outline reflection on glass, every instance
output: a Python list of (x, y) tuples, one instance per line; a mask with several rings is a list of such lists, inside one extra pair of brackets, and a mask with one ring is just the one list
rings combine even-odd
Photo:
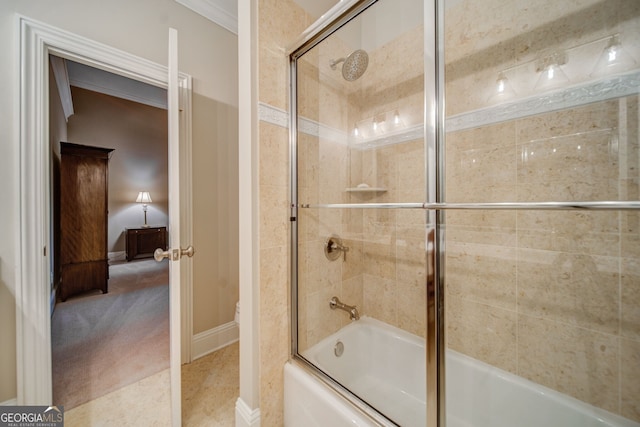
[(591, 75), (595, 77), (614, 74), (632, 69), (636, 65), (636, 61), (629, 55), (620, 42), (619, 37), (617, 34), (610, 38), (608, 43), (600, 55)]
[(566, 63), (566, 56), (562, 53), (557, 53), (541, 60), (538, 66), (540, 71), (540, 75), (534, 88), (535, 91), (540, 92), (548, 91), (548, 90), (565, 86), (570, 81), (560, 66)]
[(490, 98), (488, 99), (488, 103), (492, 104), (509, 100), (515, 98), (516, 94), (509, 80), (504, 72), (500, 72), (496, 81), (495, 86), (495, 92), (491, 94)]

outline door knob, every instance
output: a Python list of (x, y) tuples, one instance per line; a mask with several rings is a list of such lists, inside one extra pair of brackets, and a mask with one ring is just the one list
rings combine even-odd
[(181, 257), (187, 255), (185, 256), (191, 257), (195, 254), (195, 250), (192, 245), (190, 245), (185, 249), (180, 249), (180, 255)]
[(154, 258), (157, 262), (161, 262), (163, 259), (167, 258), (174, 261), (178, 260), (183, 256), (193, 257), (195, 250), (190, 244), (186, 249), (172, 249), (165, 251), (161, 248), (157, 248), (154, 252)]
[(157, 248), (154, 252), (154, 258), (157, 262), (161, 262), (163, 259), (167, 258), (171, 260), (172, 259), (174, 260), (179, 259), (178, 251), (176, 250), (169, 250), (165, 251), (161, 248)]

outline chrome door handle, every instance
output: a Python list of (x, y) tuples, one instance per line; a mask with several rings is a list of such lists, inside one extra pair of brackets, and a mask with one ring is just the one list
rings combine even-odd
[(161, 262), (163, 259), (167, 258), (174, 261), (178, 260), (183, 256), (193, 257), (195, 253), (195, 249), (191, 245), (184, 249), (172, 249), (165, 251), (161, 248), (157, 248), (154, 252), (154, 258), (157, 262)]

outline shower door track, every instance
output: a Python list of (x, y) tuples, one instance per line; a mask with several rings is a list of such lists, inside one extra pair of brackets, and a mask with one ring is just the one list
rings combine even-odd
[(405, 209), (442, 210), (595, 210), (601, 211), (618, 210), (640, 210), (640, 201), (594, 201), (592, 202), (508, 202), (486, 203), (353, 203), (331, 204), (298, 204), (297, 207), (304, 209)]

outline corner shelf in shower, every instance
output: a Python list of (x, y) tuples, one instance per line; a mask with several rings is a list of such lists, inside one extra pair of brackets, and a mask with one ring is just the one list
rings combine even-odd
[(364, 187), (366, 188), (358, 187), (353, 187), (349, 188), (346, 188), (345, 191), (351, 193), (382, 193), (387, 191), (387, 189), (386, 188), (374, 187)]

